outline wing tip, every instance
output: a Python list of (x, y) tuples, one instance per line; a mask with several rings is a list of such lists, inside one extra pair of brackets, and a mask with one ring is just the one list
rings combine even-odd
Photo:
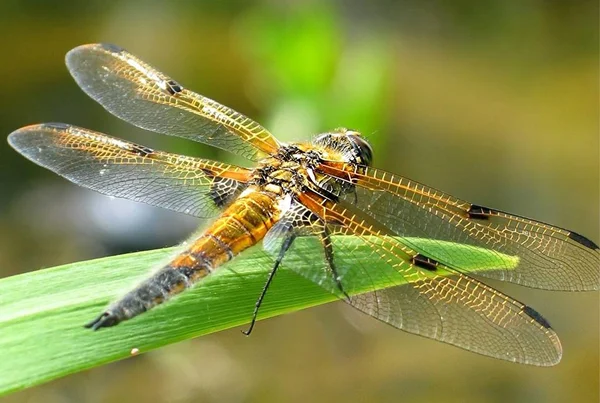
[(25, 135), (29, 133), (35, 132), (39, 132), (45, 126), (44, 122), (39, 124), (33, 124), (25, 126), (15, 130), (8, 135), (7, 140), (9, 145), (16, 150), (20, 150), (21, 149), (19, 140)]
[(27, 141), (28, 136), (42, 136), (51, 132), (62, 131), (66, 131), (73, 126), (64, 123), (56, 122), (47, 122), (43, 123), (40, 123), (28, 125), (15, 130), (8, 135), (7, 140), (8, 144), (14, 149), (24, 155), (26, 147), (27, 148), (32, 145)]
[(562, 360), (563, 351), (561, 343), (556, 333), (550, 324), (542, 315), (532, 308), (524, 305), (523, 312), (536, 323), (542, 327), (545, 334), (544, 339), (550, 343), (544, 349), (547, 353), (545, 357), (537, 357), (533, 360), (528, 360), (522, 361), (522, 363), (546, 367), (557, 365)]
[(553, 351), (544, 359), (537, 359), (530, 361), (523, 361), (519, 363), (541, 367), (550, 367), (555, 366), (561, 362), (563, 354), (562, 346), (560, 342), (556, 336), (552, 343)]
[(77, 46), (66, 53), (68, 54), (72, 53), (74, 54), (82, 51), (95, 50), (103, 50), (112, 52), (117, 53), (124, 51), (125, 49), (117, 45), (110, 43), (98, 42), (100, 43), (92, 43), (84, 44)]
[(103, 52), (114, 54), (116, 54), (126, 51), (122, 47), (113, 44), (107, 43), (92, 43), (80, 45), (70, 50), (66, 53), (65, 60), (67, 67), (71, 70), (76, 66), (82, 54), (89, 53), (90, 51)]
[(559, 364), (562, 359), (563, 354), (563, 350), (562, 345), (558, 336), (551, 328), (552, 335), (550, 339), (552, 352), (550, 352), (547, 360), (541, 361), (534, 364), (535, 365), (546, 367), (550, 367)]
[(9, 138), (14, 135), (18, 133), (37, 131), (42, 131), (48, 129), (66, 129), (72, 126), (66, 123), (56, 122), (44, 122), (42, 123), (38, 123), (27, 125), (15, 130), (9, 134)]

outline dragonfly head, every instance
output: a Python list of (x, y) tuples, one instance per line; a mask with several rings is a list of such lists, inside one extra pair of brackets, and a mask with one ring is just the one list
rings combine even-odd
[(371, 146), (363, 136), (359, 132), (344, 128), (339, 128), (329, 132), (320, 134), (313, 140), (313, 144), (332, 149), (341, 153), (346, 162), (362, 165), (370, 166), (373, 159), (373, 151)]

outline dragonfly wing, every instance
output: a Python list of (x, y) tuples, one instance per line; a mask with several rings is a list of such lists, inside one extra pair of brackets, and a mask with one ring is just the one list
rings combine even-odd
[[(556, 365), (562, 357), (562, 347), (557, 335), (547, 322), (534, 310), (489, 287), (482, 287), (481, 283), (471, 278), (461, 277), (444, 277), (426, 278), (403, 285), (353, 296), (348, 303), (363, 312), (395, 327), (414, 334), (448, 343), (486, 356), (529, 365), (546, 366)], [(449, 295), (449, 289), (456, 290)]]
[[(468, 276), (450, 267), (423, 256), (395, 237), (385, 235), (377, 228), (377, 224), (340, 204), (308, 193), (301, 195), (300, 202), (326, 223), (332, 236), (333, 252), (337, 273), (345, 291), (351, 296), (346, 302), (360, 310), (399, 329), (450, 344), (491, 357), (533, 365), (553, 365), (560, 361), (562, 350), (558, 337), (547, 321), (531, 308)], [(325, 269), (323, 264), (315, 264), (315, 268), (298, 272), (329, 291), (339, 296), (336, 281), (331, 280), (331, 272)], [(293, 270), (297, 270), (294, 260), (301, 259), (319, 262), (314, 251), (302, 256), (295, 256), (303, 252), (290, 249), (292, 264), (286, 264), (287, 254), (283, 264)]]
[[(571, 291), (596, 290), (600, 285), (600, 248), (590, 240), (576, 233), (527, 218), (472, 204), (408, 179), (383, 171), (365, 167), (362, 172), (349, 172), (340, 167), (334, 168), (324, 166), (324, 170), (332, 175), (356, 184), (355, 192), (340, 196), (346, 201), (376, 220), (393, 233), (405, 237), (415, 237), (459, 243), (485, 248), (519, 258), (519, 264), (515, 267), (500, 267), (496, 270), (477, 273), (483, 276), (536, 288)], [(448, 263), (457, 259), (452, 253), (459, 253), (460, 249), (436, 248), (422, 252), (437, 260)]]
[(113, 45), (101, 44), (89, 44), (75, 48), (66, 55), (67, 67), (78, 84), (87, 94), (114, 115), (134, 125), (147, 130), (197, 141), (235, 153), (252, 160), (258, 159), (262, 153), (274, 153), (278, 148), (278, 142), (265, 128), (243, 115), (215, 101), (195, 93), (183, 87), (177, 82), (123, 49)]
[(211, 217), (215, 215), (244, 189), (250, 174), (247, 169), (217, 162), (162, 152), (86, 129), (60, 123), (47, 123), (24, 127), (12, 133), (9, 137), (9, 144), (27, 158), (79, 185), (99, 192), (106, 195), (142, 202), (199, 217)]

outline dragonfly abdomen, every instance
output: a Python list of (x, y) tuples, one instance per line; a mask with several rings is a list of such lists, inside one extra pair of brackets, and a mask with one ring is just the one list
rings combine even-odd
[(278, 213), (275, 195), (258, 191), (252, 191), (238, 199), (184, 251), (169, 263), (109, 307), (99, 318), (87, 325), (94, 329), (115, 325), (122, 321), (132, 318), (148, 310), (190, 287), (199, 280), (207, 276), (238, 254), (262, 240), (267, 232), (275, 223)]

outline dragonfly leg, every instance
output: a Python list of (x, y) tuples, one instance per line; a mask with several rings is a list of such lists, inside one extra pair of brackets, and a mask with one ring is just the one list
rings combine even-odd
[(320, 234), (320, 240), (323, 247), (328, 267), (339, 290), (345, 297), (348, 303), (350, 300), (350, 296), (346, 293), (344, 289), (339, 275), (336, 268), (334, 261), (334, 257), (333, 248), (329, 232), (326, 225), (324, 225), (323, 230)]
[(261, 293), (259, 297), (256, 302), (252, 318), (250, 325), (248, 329), (241, 332), (246, 335), (250, 335), (252, 331), (256, 321), (258, 312), (261, 306), (267, 291), (276, 273), (285, 254), (292, 244), (296, 236), (293, 230), (290, 230), (286, 236), (278, 255), (273, 268), (270, 273)]

